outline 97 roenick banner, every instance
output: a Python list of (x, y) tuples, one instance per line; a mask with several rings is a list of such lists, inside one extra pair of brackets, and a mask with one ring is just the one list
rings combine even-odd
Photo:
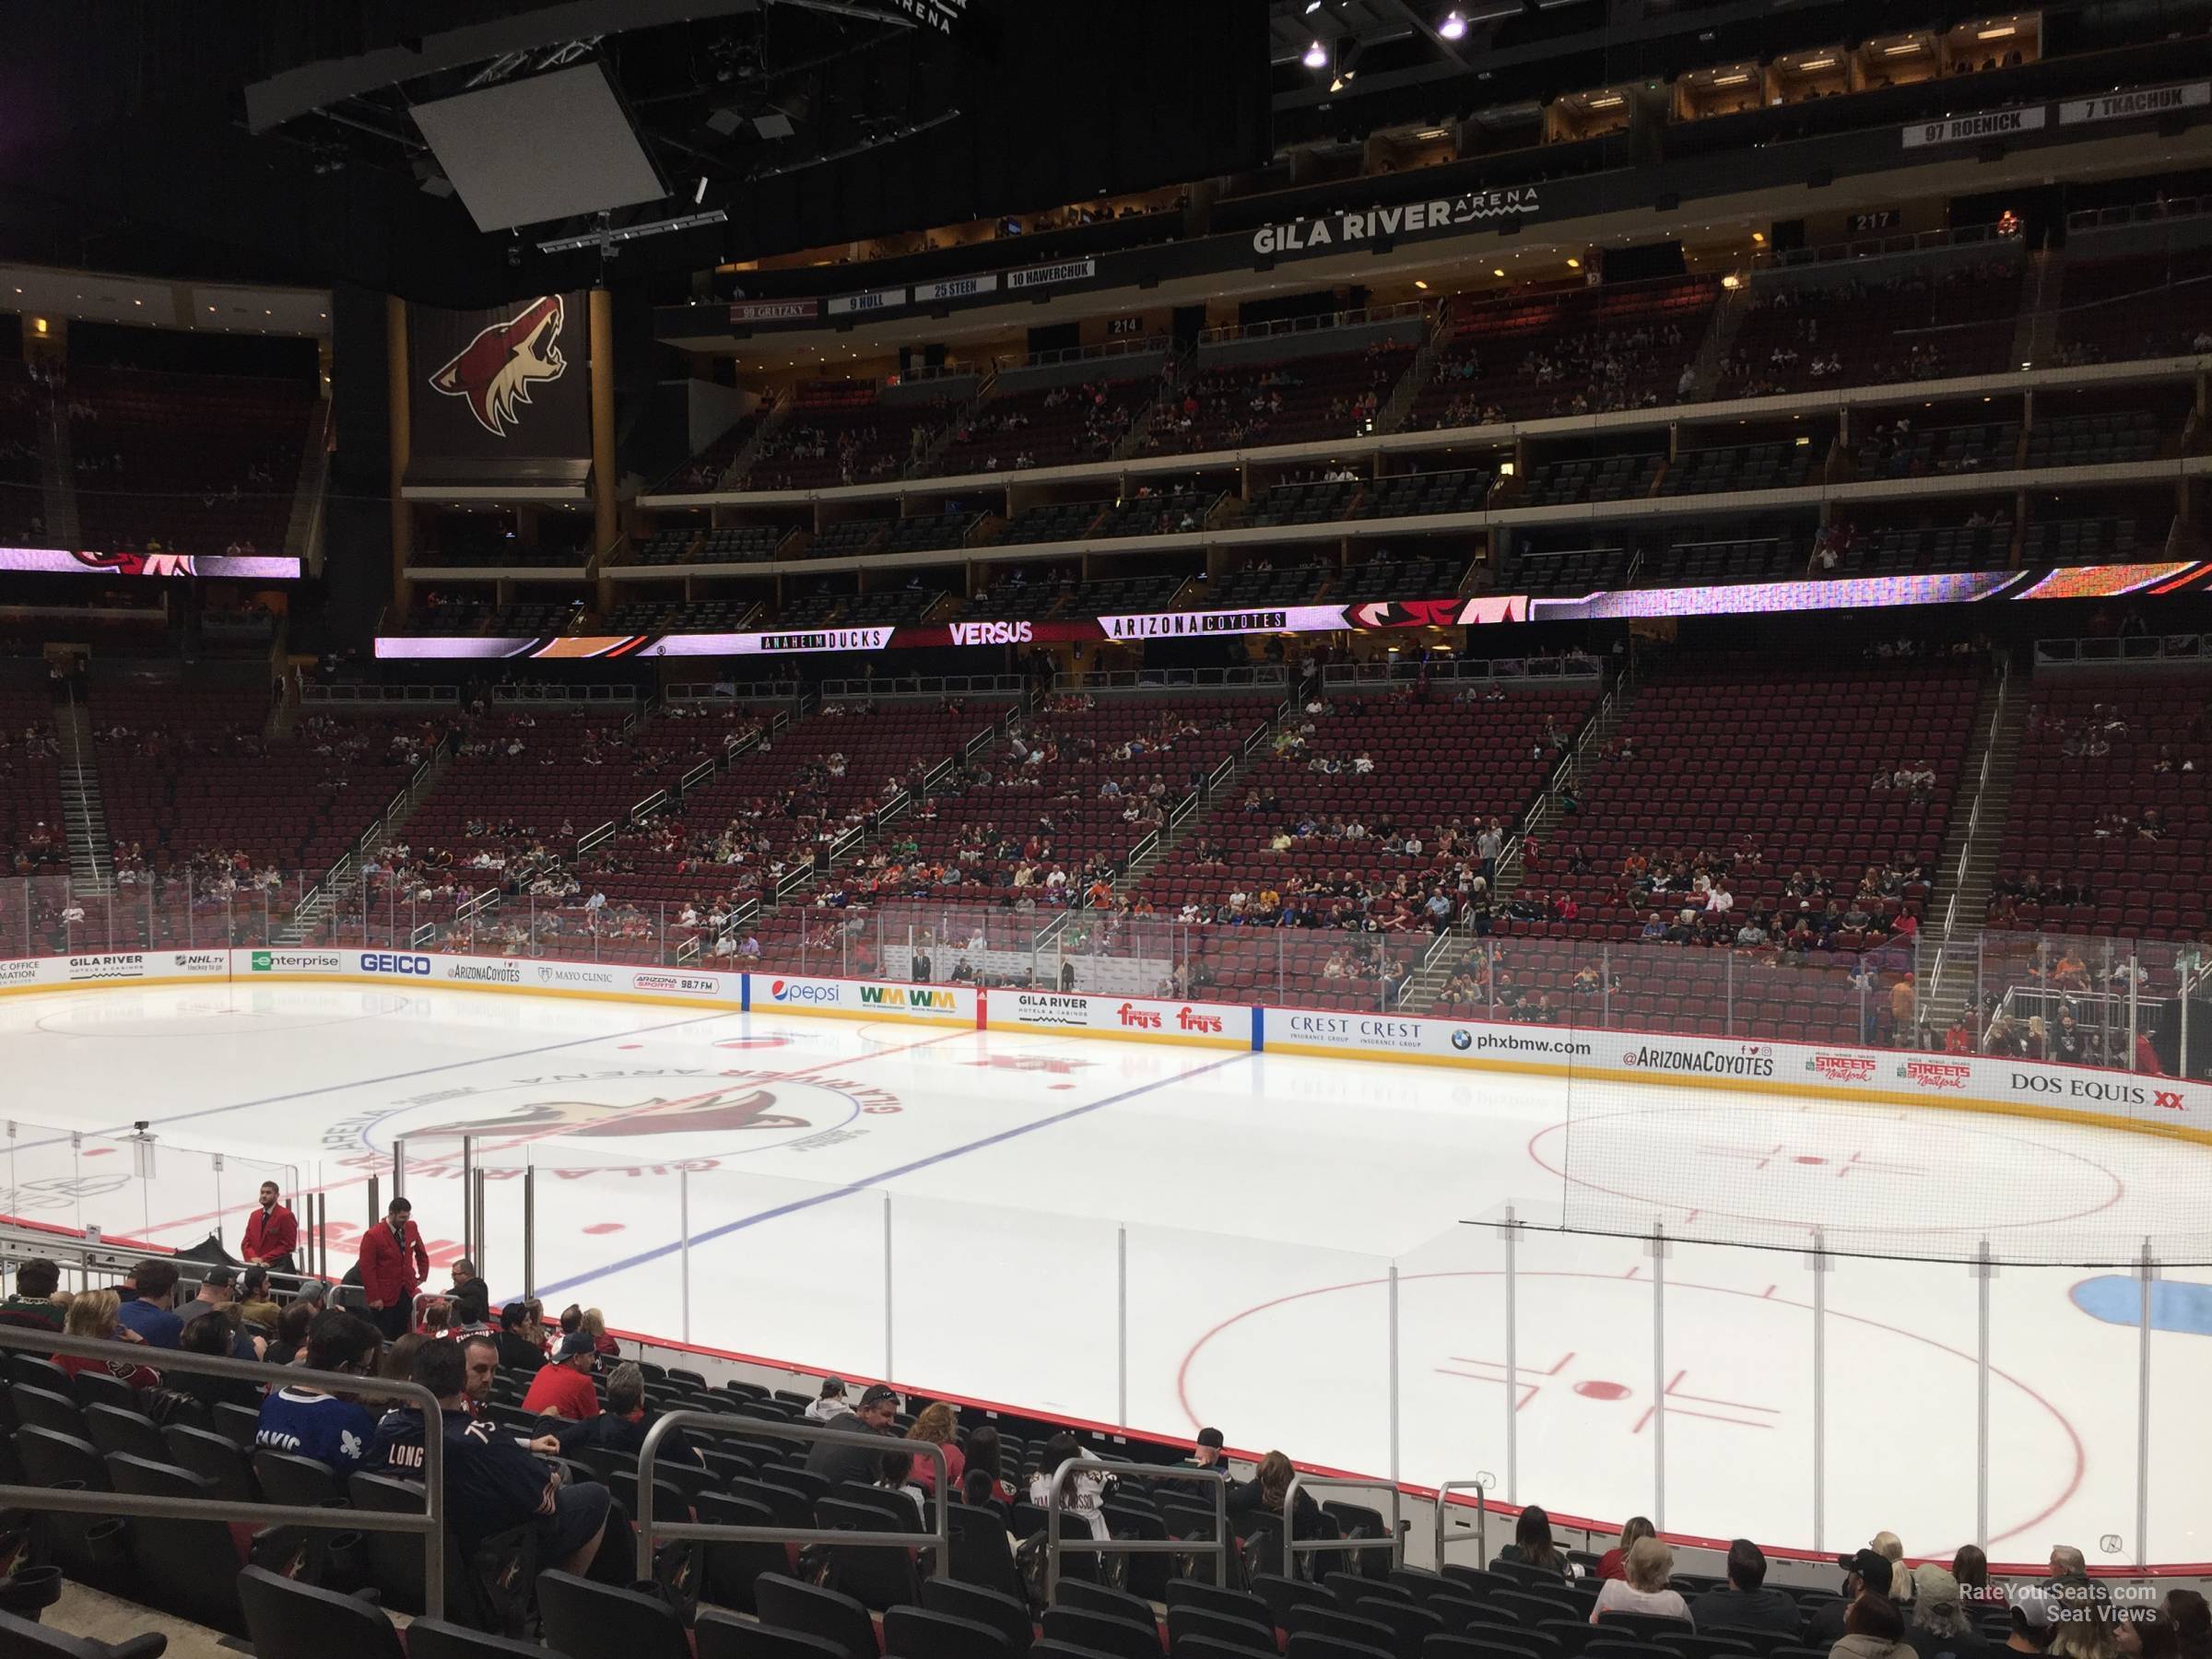
[(587, 459), (590, 453), (587, 312), (583, 294), (577, 292), (519, 300), (489, 310), (456, 312), (418, 304), (408, 307), (413, 453), (429, 460)]

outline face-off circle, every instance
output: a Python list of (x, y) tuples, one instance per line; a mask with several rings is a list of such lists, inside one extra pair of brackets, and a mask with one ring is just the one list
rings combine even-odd
[[(1536, 1132), (1527, 1143), (1530, 1160), (1569, 1185), (1665, 1215), (1694, 1214), (1809, 1232), (1816, 1226), (1838, 1234), (1983, 1235), (2061, 1226), (2112, 1208), (2125, 1196), (2125, 1184), (2117, 1173), (2079, 1152), (1949, 1113), (1917, 1112), (1908, 1131), (1869, 1111), (1796, 1106), (1756, 1112), (1746, 1106), (1698, 1101), (1580, 1115)], [(1886, 1213), (1905, 1218), (1890, 1229), (1876, 1218)]]
[[(1523, 1498), (1576, 1516), (1617, 1517), (1649, 1508), (1656, 1398), (1664, 1392), (1671, 1524), (1793, 1538), (1805, 1533), (1812, 1421), (1812, 1307), (1769, 1286), (1763, 1291), (1667, 1277), (1666, 1286), (1665, 1388), (1654, 1370), (1652, 1280), (1643, 1272), (1523, 1270), (1517, 1279), (1515, 1382)], [(1317, 1410), (1367, 1415), (1379, 1426), (1388, 1411), (1387, 1278), (1371, 1278), (1298, 1290), (1235, 1312), (1201, 1335), (1183, 1357), (1175, 1384), (1187, 1423), (1242, 1422), (1255, 1445), (1289, 1438)], [(1918, 1420), (1964, 1423), (1963, 1436), (1930, 1447), (1928, 1496), (1941, 1497), (1940, 1543), (1972, 1539), (1975, 1357), (1969, 1347), (1832, 1306), (1827, 1311), (1828, 1512), (1831, 1524), (1895, 1505), (1885, 1461), (1850, 1455), (1871, 1402), (1912, 1399)], [(1505, 1281), (1501, 1269), (1400, 1274), (1398, 1373), (1405, 1468), (1423, 1482), (1500, 1467), (1506, 1398)], [(2068, 1419), (2026, 1380), (1992, 1368), (1991, 1412), (2006, 1465), (1992, 1539), (2028, 1535), (2075, 1496), (2087, 1465), (2082, 1441)], [(1774, 1470), (1771, 1482), (1747, 1488), (1747, 1467)], [(1275, 1399), (1288, 1415), (1278, 1423), (1266, 1416)]]

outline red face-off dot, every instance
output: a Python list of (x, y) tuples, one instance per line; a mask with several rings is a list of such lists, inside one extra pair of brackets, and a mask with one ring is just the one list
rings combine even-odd
[(1571, 1384), (1574, 1394), (1587, 1398), (1609, 1401), (1626, 1398), (1632, 1391), (1626, 1385), (1604, 1380), (1586, 1380)]

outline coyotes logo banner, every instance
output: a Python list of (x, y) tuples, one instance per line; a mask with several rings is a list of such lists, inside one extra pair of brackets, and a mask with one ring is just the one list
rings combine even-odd
[(589, 452), (588, 374), (583, 364), (585, 304), (581, 294), (553, 294), (515, 301), (489, 312), (451, 312), (418, 305), (410, 307), (414, 452), (425, 458), (585, 458)]

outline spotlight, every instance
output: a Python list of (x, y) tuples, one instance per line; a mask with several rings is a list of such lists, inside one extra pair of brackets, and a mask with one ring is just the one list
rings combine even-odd
[(694, 199), (695, 205), (702, 203), (708, 187), (708, 179), (702, 174), (698, 180), (695, 191)]
[(1461, 12), (1454, 10), (1446, 13), (1438, 25), (1437, 31), (1440, 37), (1448, 41), (1455, 41), (1464, 38), (1467, 29), (1466, 20)]
[(1329, 59), (1328, 50), (1316, 39), (1310, 45), (1300, 59), (1304, 65), (1310, 69), (1318, 71), (1327, 65)]

